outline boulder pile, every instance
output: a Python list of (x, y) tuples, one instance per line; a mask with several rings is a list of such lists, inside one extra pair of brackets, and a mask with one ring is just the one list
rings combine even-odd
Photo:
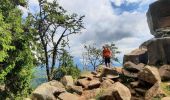
[[(170, 77), (170, 66), (169, 68), (170, 62), (170, 5), (170, 1), (168, 0), (160, 0), (156, 1), (150, 5), (147, 13), (147, 17), (148, 23), (150, 30), (151, 34), (155, 37), (145, 42), (137, 49), (128, 54), (127, 53), (124, 57), (123, 63), (125, 68), (124, 73), (128, 74), (128, 75), (133, 77), (137, 77), (137, 75), (133, 73), (133, 75), (129, 74), (132, 72), (134, 72), (134, 70), (131, 70), (134, 66), (137, 68), (136, 71), (141, 69), (141, 66), (146, 65), (154, 66), (158, 68), (161, 76), (162, 81), (169, 80), (170, 80), (169, 75)], [(136, 67), (137, 65), (138, 67)]]
[[(127, 70), (133, 71), (136, 76), (135, 77), (124, 73), (125, 68), (108, 68), (104, 66), (105, 65), (99, 67), (96, 71), (90, 72), (85, 72), (81, 74), (77, 80), (72, 80), (74, 79), (70, 76), (65, 76), (59, 81), (54, 80), (46, 83), (41, 84), (40, 86), (36, 88), (32, 94), (32, 100), (97, 100), (145, 100), (149, 100), (156, 96), (160, 95), (160, 84), (161, 80), (158, 69), (154, 67), (148, 66), (149, 65), (146, 66), (142, 64), (138, 64), (138, 65), (128, 62), (126, 65)], [(131, 68), (130, 65), (134, 65)]]

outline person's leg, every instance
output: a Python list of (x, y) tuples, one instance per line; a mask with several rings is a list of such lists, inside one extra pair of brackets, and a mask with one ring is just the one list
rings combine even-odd
[(108, 59), (108, 63), (109, 69), (111, 66), (111, 62), (109, 57)]
[(104, 58), (105, 64), (106, 68), (107, 66), (107, 58)]

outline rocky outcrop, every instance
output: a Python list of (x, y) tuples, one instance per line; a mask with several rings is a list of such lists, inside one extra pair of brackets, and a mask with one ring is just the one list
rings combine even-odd
[(142, 63), (147, 64), (148, 59), (147, 58), (147, 49), (143, 48), (138, 48), (140, 49), (137, 49), (128, 54), (124, 55), (123, 62), (124, 63), (129, 61), (135, 63), (133, 64), (137, 64)]
[(119, 82), (114, 83), (111, 87), (109, 87), (106, 89), (104, 91), (100, 97), (99, 99), (102, 100), (131, 100), (131, 94), (128, 88)]
[(63, 85), (68, 86), (68, 85), (72, 86), (74, 84), (72, 76), (64, 76), (61, 80), (61, 83), (62, 81)]
[(153, 3), (149, 6), (149, 9), (147, 13), (147, 19), (151, 34), (155, 36), (156, 37), (160, 37), (167, 36), (169, 34), (170, 30), (170, 8), (169, 4), (170, 6), (170, 1), (168, 0), (160, 0), (158, 1), (157, 1)]
[(39, 86), (33, 91), (31, 99), (32, 98), (34, 100), (56, 100), (55, 94), (56, 95), (62, 93), (66, 91), (64, 87), (60, 82), (56, 81), (52, 81), (50, 82), (44, 83)]
[(141, 47), (145, 47), (147, 48), (148, 60), (148, 64), (151, 65), (157, 65), (170, 64), (170, 37), (165, 37), (167, 38), (155, 38), (148, 41), (142, 44)]
[(148, 66), (146, 66), (138, 75), (138, 79), (142, 80), (143, 81), (147, 82), (151, 84), (155, 84), (156, 82), (161, 83), (161, 79), (157, 68)]
[(170, 80), (170, 65), (164, 65), (160, 67), (159, 70), (159, 71), (162, 81)]

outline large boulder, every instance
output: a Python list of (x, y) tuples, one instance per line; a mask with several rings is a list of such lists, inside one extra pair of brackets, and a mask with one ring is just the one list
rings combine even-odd
[(164, 65), (159, 68), (159, 73), (163, 82), (164, 81), (170, 80), (170, 65)]
[(61, 80), (61, 82), (64, 83), (62, 84), (66, 86), (69, 85), (73, 85), (74, 83), (72, 76), (64, 76)]
[(82, 86), (77, 86), (73, 85), (71, 86), (67, 86), (67, 90), (73, 93), (76, 93), (80, 95), (82, 94), (83, 90)]
[(145, 66), (145, 67), (140, 73), (139, 71), (138, 78), (139, 79), (143, 81), (147, 82), (154, 85), (154, 84), (158, 82), (159, 84), (161, 81), (161, 79), (157, 68), (155, 67)]
[(156, 37), (160, 37), (168, 35), (169, 34), (165, 34), (170, 32), (170, 8), (169, 4), (170, 6), (170, 1), (168, 0), (160, 0), (158, 1), (157, 1), (151, 4), (149, 7), (147, 14), (147, 19), (151, 34), (155, 36)]
[(56, 99), (55, 95), (58, 94), (62, 93), (66, 91), (64, 87), (60, 82), (56, 81), (52, 81), (50, 82), (44, 83), (39, 86), (33, 91), (31, 99), (32, 98), (34, 100), (56, 100)]
[(101, 80), (104, 76), (105, 77), (112, 79), (117, 78), (119, 77), (118, 72), (114, 69), (105, 67), (104, 66), (100, 76)]
[(131, 94), (129, 89), (125, 86), (119, 82), (114, 83), (112, 86), (111, 86), (104, 90), (104, 91), (100, 97), (99, 96), (99, 100), (131, 100)]
[(137, 65), (129, 61), (125, 63), (124, 66), (125, 69), (131, 72), (137, 72), (141, 71), (144, 67), (145, 65), (143, 63), (137, 64)]
[(148, 65), (157, 65), (170, 64), (170, 37), (167, 37), (163, 38), (155, 38), (147, 41), (142, 44), (141, 47), (143, 47), (147, 48), (148, 56)]
[(143, 48), (138, 48), (140, 49), (137, 49), (128, 54), (124, 55), (123, 62), (124, 63), (130, 61), (134, 63), (135, 64), (137, 64), (142, 63), (147, 64), (148, 60), (147, 56), (148, 58), (147, 53), (147, 49)]
[(145, 96), (145, 100), (150, 100), (154, 98), (152, 97), (155, 97), (159, 92), (160, 87), (160, 83), (158, 82), (156, 82), (150, 89), (146, 91)]

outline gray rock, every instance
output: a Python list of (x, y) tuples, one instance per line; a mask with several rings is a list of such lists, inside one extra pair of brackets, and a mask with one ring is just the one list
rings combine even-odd
[(151, 34), (155, 36), (156, 37), (161, 37), (165, 35), (169, 32), (170, 32), (170, 8), (169, 4), (170, 6), (170, 1), (168, 0), (161, 0), (157, 1), (151, 4), (149, 7), (147, 14), (147, 19)]
[(100, 95), (99, 100), (131, 100), (131, 94), (129, 89), (125, 86), (119, 82), (117, 82), (112, 85), (113, 86), (106, 88), (108, 89), (105, 89), (101, 96)]
[(162, 82), (163, 81), (167, 81), (170, 80), (170, 65), (164, 65), (159, 68), (159, 73), (161, 77)]
[[(37, 87), (33, 92), (31, 98), (34, 100), (56, 100), (55, 94), (59, 94), (65, 92), (66, 91), (65, 88), (63, 88), (60, 82), (56, 81), (52, 81), (50, 82), (44, 83)], [(60, 86), (62, 87), (59, 87)]]
[(139, 79), (143, 81), (147, 82), (154, 85), (154, 84), (158, 82), (159, 84), (161, 81), (161, 79), (157, 68), (153, 67), (151, 67), (147, 65), (140, 73), (139, 71), (138, 78)]
[(123, 62), (123, 64), (129, 61), (135, 63), (133, 64), (137, 64), (142, 63), (147, 64), (148, 60), (147, 56), (148, 58), (147, 53), (147, 49), (143, 48), (138, 48), (140, 49), (137, 49), (128, 54), (124, 55)]

